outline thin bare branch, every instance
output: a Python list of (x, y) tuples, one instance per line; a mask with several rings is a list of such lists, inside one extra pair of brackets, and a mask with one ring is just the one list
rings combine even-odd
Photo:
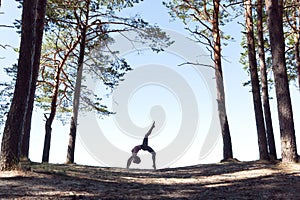
[(0, 28), (16, 28), (14, 26), (8, 25), (0, 25)]
[(215, 67), (211, 65), (200, 63), (186, 62), (180, 64), (177, 66), (191, 65), (195, 65), (199, 66), (208, 67), (214, 69), (215, 69)]
[(228, 7), (240, 4), (242, 7), (243, 5), (243, 1), (236, 1), (238, 2), (234, 2), (229, 4), (223, 4), (223, 7), (228, 8)]

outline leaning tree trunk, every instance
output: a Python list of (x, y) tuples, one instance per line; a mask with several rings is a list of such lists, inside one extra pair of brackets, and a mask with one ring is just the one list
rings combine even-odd
[(265, 0), (267, 10), (268, 20), (268, 24), (270, 39), (272, 57), (272, 61), (275, 84), (276, 94), (277, 99), (278, 115), (280, 128), (281, 142), (281, 146), (282, 162), (297, 162), (298, 159), (295, 134), (293, 115), (290, 94), (286, 65), (285, 58), (285, 47), (283, 31), (283, 21), (282, 16), (283, 10), (282, 1), (272, 0)]
[[(68, 49), (59, 65), (56, 70), (55, 81), (54, 87), (53, 90), (51, 103), (50, 114), (48, 118), (45, 114), (46, 121), (45, 126), (45, 132), (44, 147), (43, 151), (42, 162), (49, 162), (50, 149), (51, 145), (51, 144), (52, 124), (54, 120), (56, 114), (58, 97), (59, 95), (60, 77), (61, 73), (66, 62), (70, 55), (74, 50), (78, 44), (79, 40), (76, 40), (72, 46)], [(56, 56), (54, 56), (54, 60), (56, 60)]]
[(267, 141), (269, 149), (269, 152), (270, 158), (274, 160), (277, 159), (276, 147), (275, 142), (273, 129), (271, 113), (269, 101), (268, 82), (265, 58), (264, 44), (263, 27), (263, 11), (262, 9), (263, 5), (262, 0), (258, 0), (257, 3), (257, 23), (258, 47), (258, 51), (260, 66), (261, 78), (262, 94), (262, 98), (264, 114), (267, 136)]
[(40, 62), (42, 43), (44, 29), (44, 25), (46, 9), (47, 0), (40, 0), (38, 1), (37, 10), (36, 27), (35, 32), (36, 30), (35, 54), (33, 67), (32, 76), (32, 80), (30, 94), (25, 122), (24, 127), (22, 139), (21, 149), (21, 153), (20, 157), (23, 159), (28, 160), (29, 158), (29, 151), (30, 135), (31, 125), (32, 113), (34, 105), (34, 99), (36, 88), (36, 84), (38, 76)]
[(28, 102), (30, 94), (30, 88), (32, 84), (32, 76), (33, 66), (35, 51), (35, 32), (36, 4), (36, 0), (33, 1), (25, 0), (23, 2), (22, 24), (22, 28), (20, 49), (17, 76), (15, 88), (11, 106), (8, 114), (3, 134), (1, 149), (1, 161), (0, 165), (1, 170), (9, 170), (14, 167), (18, 164), (20, 156), (20, 147), (22, 139), (22, 133), (24, 128), (24, 124), (28, 107)]
[(219, 6), (220, 0), (214, 0), (213, 24), (214, 52), (215, 71), (217, 88), (217, 98), (219, 117), (221, 127), (223, 142), (223, 158), (224, 160), (231, 159), (233, 158), (232, 147), (230, 132), (227, 117), (225, 103), (225, 95), (223, 82), (223, 78), (221, 62), (221, 43), (220, 39), (219, 20)]
[(45, 127), (45, 133), (44, 144), (43, 148), (42, 161), (43, 163), (47, 163), (49, 162), (50, 148), (51, 142), (52, 126), (53, 119), (50, 113), (50, 117), (48, 117), (45, 115), (46, 120)]
[(83, 69), (84, 59), (85, 54), (86, 38), (87, 27), (85, 25), (82, 27), (80, 45), (80, 49), (78, 61), (77, 75), (76, 80), (74, 92), (73, 103), (73, 115), (71, 118), (70, 126), (69, 141), (67, 152), (67, 156), (66, 163), (74, 163), (75, 144), (76, 140), (77, 129), (77, 125), (79, 110), (80, 98)]
[(259, 82), (257, 68), (256, 56), (254, 36), (253, 27), (252, 11), (251, 0), (247, 0), (245, 1), (244, 2), (245, 11), (246, 25), (246, 32), (248, 48), (248, 53), (250, 73), (252, 90), (255, 115), (256, 123), (258, 138), (259, 153), (260, 159), (265, 160), (269, 160), (269, 156), (268, 151), (266, 135), (262, 107)]
[(49, 116), (48, 118), (45, 114), (46, 121), (45, 126), (45, 133), (44, 146), (42, 158), (42, 162), (49, 162), (49, 158), (51, 143), (52, 125), (53, 122), (56, 114), (57, 102), (59, 91), (60, 80), (60, 76), (62, 69), (63, 64), (57, 67), (55, 77), (55, 81), (51, 103), (51, 107)]

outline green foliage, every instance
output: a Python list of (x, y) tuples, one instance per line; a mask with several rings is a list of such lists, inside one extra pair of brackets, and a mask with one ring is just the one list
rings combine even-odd
[[(164, 1), (163, 4), (169, 9), (169, 13), (171, 17), (175, 20), (175, 19), (179, 19), (186, 25), (186, 29), (190, 32), (192, 36), (196, 41), (208, 46), (209, 48), (213, 48), (212, 22), (217, 19), (213, 19), (213, 10), (214, 12), (213, 0), (204, 1), (190, 0), (171, 0), (169, 1)], [(225, 6), (219, 6), (223, 9), (220, 9), (218, 18), (220, 27), (224, 25), (229, 22), (236, 17), (234, 14), (232, 7), (225, 8)], [(220, 35), (222, 36), (223, 45), (227, 45), (227, 41), (231, 41), (234, 39), (230, 36), (221, 31)]]
[(284, 10), (284, 31), (286, 50), (286, 60), (288, 76), (290, 82), (294, 82), (296, 81), (298, 77), (297, 72), (297, 63), (295, 55), (295, 47), (297, 38), (299, 41), (300, 23), (300, 17), (299, 2), (292, 0), (288, 0), (283, 2), (285, 3)]
[[(297, 75), (296, 62), (295, 58), (293, 44), (294, 46), (294, 36), (293, 32), (289, 23), (285, 19), (284, 27), (286, 46), (286, 64), (288, 75), (289, 80), (292, 82), (296, 80), (298, 76)], [(272, 73), (272, 62), (270, 49), (269, 34), (268, 29), (264, 29), (264, 39), (266, 63), (268, 75), (269, 75), (268, 80), (268, 84), (272, 90), (274, 83)], [(243, 68), (249, 75), (248, 56), (248, 52), (245, 33), (242, 38), (241, 45), (245, 52), (241, 52), (240, 62), (243, 66)], [(256, 29), (257, 21), (257, 15), (255, 7), (253, 9), (253, 17), (254, 35), (257, 35), (257, 27)], [(292, 16), (293, 7), (290, 4), (285, 7), (286, 18), (288, 16)], [(268, 27), (267, 21), (267, 17), (264, 9), (263, 11), (263, 27)], [(242, 85), (247, 86), (251, 84), (250, 81), (247, 81)], [(258, 70), (260, 70), (260, 64), (258, 59), (257, 61)], [(258, 44), (255, 36), (256, 47), (257, 48)], [(256, 48), (256, 52), (258, 51)]]
[[(125, 60), (118, 57), (118, 52), (113, 52), (107, 49), (108, 44), (113, 43), (112, 34), (118, 32), (134, 31), (138, 33), (139, 37), (137, 41), (146, 43), (155, 51), (161, 51), (166, 47), (172, 43), (164, 32), (157, 27), (151, 25), (137, 15), (129, 18), (118, 16), (118, 11), (124, 8), (131, 7), (140, 2), (139, 0), (116, 0), (112, 1), (86, 0), (73, 1), (49, 0), (48, 3), (46, 21), (46, 29), (43, 47), (43, 54), (41, 64), (41, 69), (37, 94), (37, 105), (47, 112), (50, 110), (53, 96), (53, 89), (56, 84), (59, 84), (59, 93), (57, 97), (57, 101), (56, 110), (60, 119), (65, 119), (64, 115), (69, 114), (72, 110), (72, 103), (78, 64), (78, 60), (80, 53), (80, 42), (83, 36), (82, 33), (86, 31), (85, 48), (84, 72), (93, 78), (102, 82), (109, 94), (123, 79), (123, 76), (132, 69)], [(95, 110), (101, 115), (111, 114), (107, 107), (101, 103), (102, 97), (89, 90), (86, 86), (82, 85), (81, 92), (81, 110)], [(63, 69), (58, 79), (54, 79), (60, 66)]]
[(2, 82), (1, 80), (0, 85), (0, 127), (2, 127), (5, 123), (7, 115), (9, 110), (13, 95), (15, 82), (16, 80), (17, 69), (17, 65), (15, 63), (13, 66), (9, 67), (5, 67), (4, 70), (11, 79), (11, 81)]
[(155, 27), (150, 27), (145, 29), (144, 31), (139, 33), (139, 37), (141, 41), (143, 41), (142, 43), (146, 44), (147, 43), (150, 48), (157, 53), (164, 50), (164, 48), (165, 48), (173, 44), (175, 42), (170, 40), (169, 41), (168, 37), (165, 32), (162, 32), (159, 27), (153, 26)]
[[(54, 87), (58, 84), (57, 104), (56, 107), (57, 111), (63, 114), (68, 113), (72, 110), (72, 104), (71, 99), (73, 91), (74, 78), (76, 74), (76, 69), (72, 62), (75, 62), (75, 58), (73, 54), (67, 56), (70, 50), (75, 44), (79, 40), (76, 40), (76, 35), (73, 34), (59, 27), (59, 29), (55, 29), (51, 32), (47, 32), (44, 37), (40, 67), (40, 71), (39, 75), (37, 88), (36, 93), (36, 98), (35, 105), (44, 110), (46, 113), (50, 111), (52, 105), (51, 104), (54, 93)], [(68, 62), (61, 71), (59, 76), (57, 79), (57, 70), (62, 67), (66, 61), (68, 58)], [(62, 121), (64, 124), (65, 122), (63, 119)]]
[[(135, 3), (136, 4), (141, 2), (144, 0), (98, 0), (97, 3), (101, 3), (99, 5), (103, 7), (105, 7), (110, 10), (121, 10), (125, 8), (132, 7), (133, 7)], [(99, 10), (99, 7), (98, 8)]]

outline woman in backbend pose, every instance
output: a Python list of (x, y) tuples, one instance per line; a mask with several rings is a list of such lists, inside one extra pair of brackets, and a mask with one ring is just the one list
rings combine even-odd
[(141, 161), (140, 157), (138, 156), (137, 155), (140, 150), (148, 151), (148, 152), (152, 154), (153, 166), (154, 169), (156, 169), (156, 154), (154, 150), (149, 146), (148, 145), (148, 137), (151, 133), (153, 129), (155, 126), (155, 121), (154, 121), (150, 129), (146, 134), (143, 140), (143, 143), (140, 145), (135, 146), (132, 150), (132, 154), (129, 158), (127, 162), (127, 169), (128, 169), (132, 161), (137, 164), (139, 164)]

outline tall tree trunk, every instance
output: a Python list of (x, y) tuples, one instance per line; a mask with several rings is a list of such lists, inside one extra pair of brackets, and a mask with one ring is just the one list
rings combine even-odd
[[(64, 66), (69, 56), (74, 50), (78, 44), (79, 43), (79, 39), (77, 39), (72, 46), (68, 49), (67, 50), (62, 59), (61, 63), (57, 66), (56, 70), (55, 81), (52, 94), (50, 113), (49, 117), (48, 118), (45, 114), (46, 121), (45, 126), (45, 132), (44, 147), (43, 151), (42, 162), (49, 162), (50, 149), (51, 145), (51, 143), (52, 125), (56, 114), (58, 97), (59, 93), (60, 80), (60, 76)], [(56, 54), (54, 54), (54, 60), (58, 60), (56, 58)]]
[(50, 113), (48, 118), (45, 114), (46, 121), (45, 126), (45, 133), (44, 146), (42, 158), (42, 162), (49, 162), (49, 158), (51, 142), (52, 124), (54, 120), (56, 114), (57, 102), (59, 90), (60, 80), (60, 75), (62, 70), (62, 66), (64, 65), (59, 65), (56, 70), (55, 81), (54, 87), (53, 90), (53, 94), (51, 102), (51, 108)]
[(300, 92), (300, 48), (299, 50), (300, 42), (300, 10), (299, 3), (300, 5), (300, 0), (298, 0), (294, 3), (297, 3), (298, 7), (296, 5), (293, 12), (293, 22), (294, 40), (294, 52), (296, 63), (297, 74), (298, 80), (298, 87)]
[(44, 29), (44, 25), (46, 9), (47, 0), (38, 0), (37, 10), (36, 27), (35, 32), (36, 30), (35, 54), (33, 67), (32, 76), (32, 80), (29, 99), (27, 112), (24, 127), (22, 139), (21, 152), (20, 158), (27, 160), (29, 159), (29, 151), (30, 135), (31, 125), (32, 113), (34, 105), (34, 99), (36, 87), (36, 84), (38, 76), (40, 62), (42, 43)]
[(233, 158), (232, 147), (230, 132), (227, 117), (225, 103), (225, 95), (223, 81), (223, 77), (221, 61), (221, 43), (220, 39), (219, 20), (219, 8), (220, 0), (214, 0), (213, 24), (213, 28), (214, 48), (214, 54), (215, 70), (217, 89), (217, 98), (219, 117), (222, 132), (223, 144), (223, 158), (224, 160), (231, 159)]
[(45, 134), (43, 150), (42, 158), (42, 162), (45, 163), (45, 162), (48, 163), (49, 161), (50, 148), (51, 142), (52, 125), (53, 119), (50, 119), (50, 116), (49, 118), (45, 115), (46, 120), (45, 127)]
[[(86, 28), (87, 21), (86, 21), (82, 28), (81, 32), (80, 49), (78, 61), (77, 75), (76, 80), (74, 92), (73, 103), (73, 115), (71, 119), (70, 126), (69, 140), (67, 152), (67, 156), (66, 163), (74, 163), (74, 159), (75, 147), (77, 126), (79, 110), (80, 100), (81, 86), (83, 70), (84, 58), (85, 54), (86, 38), (87, 26)], [(87, 15), (88, 17), (88, 12)]]
[(32, 1), (28, 0), (24, 0), (23, 3), (22, 24), (22, 28), (20, 49), (18, 67), (16, 83), (13, 97), (12, 102), (7, 118), (3, 134), (1, 149), (1, 161), (0, 166), (1, 170), (9, 170), (15, 166), (15, 165), (19, 163), (23, 128), (24, 130), (24, 124), (28, 107), (28, 102), (30, 94), (30, 88), (32, 84), (32, 75), (35, 51), (35, 30), (36, 8), (36, 0)]
[(269, 99), (268, 84), (267, 71), (265, 62), (265, 58), (263, 28), (263, 4), (262, 0), (258, 0), (257, 3), (257, 21), (258, 47), (258, 51), (260, 66), (261, 77), (262, 95), (263, 106), (265, 123), (266, 126), (267, 138), (268, 145), (270, 158), (274, 160), (277, 159), (276, 147), (275, 142), (273, 129), (271, 112), (270, 109)]
[(285, 47), (283, 31), (283, 21), (282, 16), (283, 10), (282, 1), (272, 0), (265, 0), (268, 18), (268, 24), (270, 39), (272, 57), (272, 61), (275, 84), (276, 93), (278, 110), (278, 115), (280, 128), (281, 142), (281, 146), (282, 162), (297, 162), (298, 159), (295, 134), (293, 115), (290, 94), (289, 86), (286, 67), (285, 56)]
[(76, 136), (77, 127), (73, 117), (71, 117), (71, 121), (69, 137), (68, 149), (67, 154), (67, 158), (66, 163), (70, 164), (73, 163), (74, 163), (75, 148)]
[(269, 160), (269, 156), (268, 152), (266, 135), (262, 107), (259, 82), (257, 69), (256, 56), (254, 36), (253, 28), (252, 9), (251, 0), (247, 0), (245, 1), (244, 2), (245, 11), (246, 27), (246, 32), (248, 48), (249, 67), (250, 71), (251, 83), (252, 88), (253, 100), (255, 115), (256, 123), (258, 138), (259, 153), (260, 159), (265, 160)]
[[(295, 41), (294, 47), (295, 49), (296, 68), (297, 70), (298, 84), (298, 88), (300, 92), (300, 52), (299, 48), (300, 44), (300, 28), (297, 29), (299, 29), (297, 34), (294, 39)], [(300, 14), (300, 11), (299, 12)]]

